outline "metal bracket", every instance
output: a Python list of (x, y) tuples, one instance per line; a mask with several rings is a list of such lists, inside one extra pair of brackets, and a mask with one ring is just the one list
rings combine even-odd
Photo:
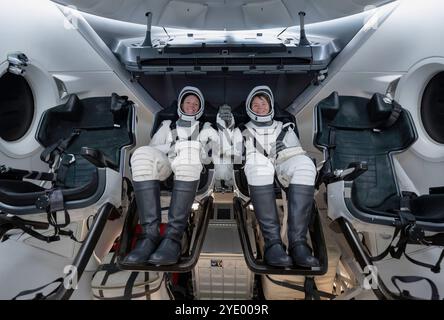
[(29, 60), (25, 54), (21, 52), (14, 52), (16, 53), (11, 53), (7, 55), (7, 60), (9, 64), (8, 71), (14, 74), (19, 75), (24, 75), (25, 71), (24, 67), (28, 66)]

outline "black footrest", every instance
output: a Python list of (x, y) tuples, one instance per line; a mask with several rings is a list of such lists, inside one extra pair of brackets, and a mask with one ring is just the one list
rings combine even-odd
[(135, 202), (133, 203), (122, 233), (122, 238), (117, 263), (118, 267), (123, 270), (142, 271), (172, 272), (179, 273), (189, 272), (194, 268), (198, 261), (208, 226), (210, 214), (213, 210), (213, 198), (210, 197), (204, 202), (203, 215), (195, 229), (196, 235), (192, 241), (191, 246), (190, 255), (185, 257), (181, 257), (177, 264), (165, 266), (158, 266), (150, 264), (135, 265), (131, 264), (131, 265), (123, 263), (124, 256), (129, 253), (132, 236), (130, 230), (134, 230), (135, 224), (137, 224), (137, 214), (135, 206)]
[(241, 198), (236, 197), (234, 200), (234, 209), (235, 215), (238, 225), (239, 234), (246, 262), (249, 269), (253, 272), (259, 274), (289, 275), (312, 276), (323, 275), (327, 272), (328, 264), (327, 252), (323, 232), (319, 214), (315, 206), (313, 208), (314, 212), (313, 223), (310, 229), (310, 235), (314, 252), (314, 256), (319, 259), (320, 267), (312, 268), (295, 267), (285, 268), (274, 267), (264, 263), (263, 260), (255, 258), (253, 252), (251, 244), (248, 235), (247, 226), (245, 217), (246, 209)]

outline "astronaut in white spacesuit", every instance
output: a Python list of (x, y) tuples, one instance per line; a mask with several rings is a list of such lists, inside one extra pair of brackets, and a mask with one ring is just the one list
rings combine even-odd
[[(245, 152), (245, 164), (244, 169), (256, 218), (259, 224), (265, 242), (264, 257), (267, 264), (280, 267), (289, 267), (293, 264), (304, 267), (319, 267), (319, 261), (311, 255), (311, 250), (307, 243), (307, 234), (314, 196), (314, 187), (316, 175), (316, 168), (313, 162), (305, 153), (294, 130), (294, 124), (274, 121), (274, 98), (271, 89), (266, 86), (260, 86), (253, 89), (246, 100), (246, 111), (251, 120), (245, 126), (231, 130), (233, 118), (229, 108), (220, 109), (218, 117), (226, 120), (225, 136), (231, 139), (233, 153), (238, 155)], [(280, 227), (273, 183), (274, 183), (275, 172), (280, 182), (284, 187), (288, 187), (288, 229), (289, 257), (284, 248), (280, 234)], [(222, 150), (229, 149), (222, 146)]]
[[(187, 225), (188, 218), (198, 186), (201, 172), (203, 167), (202, 163), (207, 160), (208, 150), (213, 149), (217, 152), (219, 138), (216, 130), (212, 128), (210, 124), (200, 122), (199, 118), (203, 115), (205, 103), (203, 95), (197, 87), (184, 87), (180, 93), (178, 99), (178, 114), (179, 118), (175, 123), (168, 120), (163, 121), (148, 145), (137, 149), (132, 156), (131, 163), (134, 190), (138, 208), (139, 220), (142, 227), (142, 233), (136, 244), (136, 246), (125, 259), (123, 263), (135, 265), (143, 264), (147, 262), (156, 265), (169, 265), (177, 263), (180, 257), (181, 249), (181, 240)], [(168, 224), (162, 240), (159, 233), (159, 227), (161, 220), (160, 189), (160, 182), (165, 180), (174, 172), (174, 182), (168, 216)]]

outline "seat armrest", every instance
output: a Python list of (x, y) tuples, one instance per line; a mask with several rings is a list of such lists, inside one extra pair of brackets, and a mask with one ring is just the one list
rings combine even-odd
[(56, 176), (52, 173), (34, 171), (30, 171), (19, 169), (11, 168), (1, 164), (0, 169), (0, 179), (17, 180), (21, 180), (26, 179), (44, 181), (54, 181)]
[(440, 194), (444, 194), (444, 186), (440, 186), (442, 187), (430, 187), (429, 190), (429, 194), (431, 195)]
[(97, 167), (100, 168), (110, 168), (114, 170), (118, 171), (118, 165), (99, 150), (92, 148), (86, 147), (82, 147), (80, 152), (81, 156)]
[(343, 180), (344, 181), (352, 181), (359, 177), (361, 175), (368, 170), (368, 166), (367, 162), (363, 161), (361, 162), (354, 162), (350, 163), (346, 169), (340, 170), (335, 170), (334, 173), (335, 178), (339, 181)]
[(368, 170), (368, 166), (367, 162), (363, 161), (361, 162), (354, 162), (350, 163), (346, 169), (337, 169), (332, 172), (328, 170), (328, 162), (325, 162), (319, 172), (318, 176), (316, 180), (316, 187), (318, 188), (323, 182), (326, 185), (336, 182), (341, 181), (353, 181), (361, 175)]

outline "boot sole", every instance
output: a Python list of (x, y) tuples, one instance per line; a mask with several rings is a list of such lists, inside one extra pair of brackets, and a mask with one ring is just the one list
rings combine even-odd
[(148, 260), (147, 263), (157, 266), (165, 266), (174, 265), (178, 263), (178, 261), (156, 261)]
[(309, 268), (318, 268), (321, 266), (317, 265), (313, 265), (303, 264), (294, 263), (294, 266), (298, 267)]
[(273, 267), (286, 268), (292, 267), (294, 265), (292, 264), (271, 264), (267, 262), (265, 262), (265, 264)]

